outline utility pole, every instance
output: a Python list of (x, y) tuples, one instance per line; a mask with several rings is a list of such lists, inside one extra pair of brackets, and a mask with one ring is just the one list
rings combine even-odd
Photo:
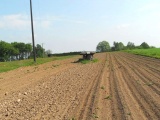
[(32, 38), (33, 52), (34, 62), (36, 62), (36, 56), (35, 45), (34, 38), (34, 34), (33, 21), (32, 8), (32, 0), (30, 0), (30, 7), (31, 21), (31, 26), (32, 34)]

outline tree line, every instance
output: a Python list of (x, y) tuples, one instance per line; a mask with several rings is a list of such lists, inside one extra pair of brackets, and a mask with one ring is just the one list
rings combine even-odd
[[(32, 46), (30, 43), (16, 42), (9, 43), (1, 40), (0, 43), (0, 61), (10, 61), (17, 60), (28, 59), (32, 57), (33, 57), (33, 53)], [(36, 57), (43, 57), (45, 49), (43, 49), (41, 45), (37, 44), (35, 47), (36, 55)]]
[(52, 54), (48, 54), (48, 57), (57, 56), (55, 57), (66, 56), (74, 55), (78, 55), (82, 52), (78, 51), (80, 52), (68, 52), (64, 53)]
[(146, 42), (144, 42), (140, 45), (139, 46), (135, 46), (133, 42), (128, 42), (126, 46), (121, 42), (115, 42), (114, 40), (112, 48), (109, 43), (106, 41), (102, 41), (100, 42), (99, 42), (96, 48), (96, 51), (99, 52), (103, 52), (116, 51), (125, 50), (138, 49), (142, 49), (155, 48), (153, 46), (149, 46)]

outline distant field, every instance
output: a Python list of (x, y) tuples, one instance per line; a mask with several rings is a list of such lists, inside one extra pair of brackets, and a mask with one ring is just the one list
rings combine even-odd
[(139, 55), (148, 56), (149, 57), (160, 58), (160, 48), (153, 48), (151, 49), (140, 49), (130, 50), (126, 50), (126, 52), (127, 52)]
[(60, 60), (70, 58), (74, 56), (62, 56), (60, 57), (56, 57), (42, 58), (37, 58), (36, 61), (38, 62), (34, 63), (33, 60), (34, 59), (22, 60), (18, 61), (4, 62), (0, 62), (0, 73), (3, 72), (9, 71), (20, 67), (26, 66), (37, 65), (52, 61), (56, 60)]

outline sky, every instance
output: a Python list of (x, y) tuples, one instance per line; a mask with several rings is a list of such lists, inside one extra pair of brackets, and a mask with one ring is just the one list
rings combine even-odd
[[(34, 29), (35, 37), (35, 44), (41, 44), (46, 50), (50, 50), (54, 53), (70, 52), (77, 51), (95, 51), (98, 43), (105, 40), (112, 46), (114, 41), (124, 43), (125, 46), (129, 41), (134, 43), (135, 45), (139, 45), (143, 42), (147, 42), (150, 46), (160, 47), (160, 0), (32, 0), (33, 10)], [(30, 17), (30, 0), (0, 0), (0, 40), (8, 42), (17, 42), (32, 43), (32, 39)]]

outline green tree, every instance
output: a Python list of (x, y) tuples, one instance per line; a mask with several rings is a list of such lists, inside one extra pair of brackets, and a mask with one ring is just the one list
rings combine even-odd
[(125, 46), (124, 45), (122, 42), (119, 42), (119, 50), (123, 50)]
[(96, 48), (96, 51), (99, 52), (105, 52), (110, 51), (111, 48), (110, 47), (109, 43), (106, 41), (101, 41), (103, 42), (99, 42)]
[(31, 54), (32, 50), (32, 45), (30, 43), (26, 43), (28, 44), (25, 44), (25, 54), (26, 52), (25, 57), (28, 58), (29, 58)]
[(128, 48), (126, 49), (134, 49), (135, 47), (134, 43), (130, 42), (128, 42), (126, 47)]
[(144, 42), (139, 46), (142, 48), (147, 49), (151, 47), (145, 42)]
[(115, 51), (123, 50), (124, 48), (124, 44), (121, 42), (115, 42), (113, 43), (114, 47), (112, 47), (112, 50)]
[(19, 45), (17, 42), (14, 42), (10, 44), (17, 50), (17, 53), (13, 55), (17, 56), (16, 57), (16, 59), (19, 59), (20, 52)]
[(0, 57), (3, 57), (3, 59), (6, 55), (8, 51), (8, 43), (6, 43), (6, 42), (1, 40), (0, 43)]
[(15, 47), (11, 45), (11, 44), (4, 41), (0, 41), (0, 57), (6, 59), (4, 60), (9, 60), (10, 56), (14, 54), (17, 54), (18, 52), (18, 50), (14, 48)]
[(14, 43), (10, 43), (19, 51), (15, 56), (18, 58), (16, 59), (24, 59), (28, 58), (31, 54), (32, 49), (32, 45), (28, 43), (27, 44), (20, 42), (12, 42)]
[(19, 53), (17, 55), (17, 59), (24, 59), (24, 56), (26, 51), (25, 47), (25, 43), (19, 42), (14, 42), (12, 43), (11, 43), (15, 48), (19, 50)]
[(25, 51), (27, 52), (31, 52), (32, 50), (32, 45), (30, 43), (26, 43), (28, 44), (25, 44)]
[(35, 48), (36, 52), (36, 56), (39, 57), (43, 57), (44, 55), (45, 48), (44, 50), (41, 45), (37, 44)]

